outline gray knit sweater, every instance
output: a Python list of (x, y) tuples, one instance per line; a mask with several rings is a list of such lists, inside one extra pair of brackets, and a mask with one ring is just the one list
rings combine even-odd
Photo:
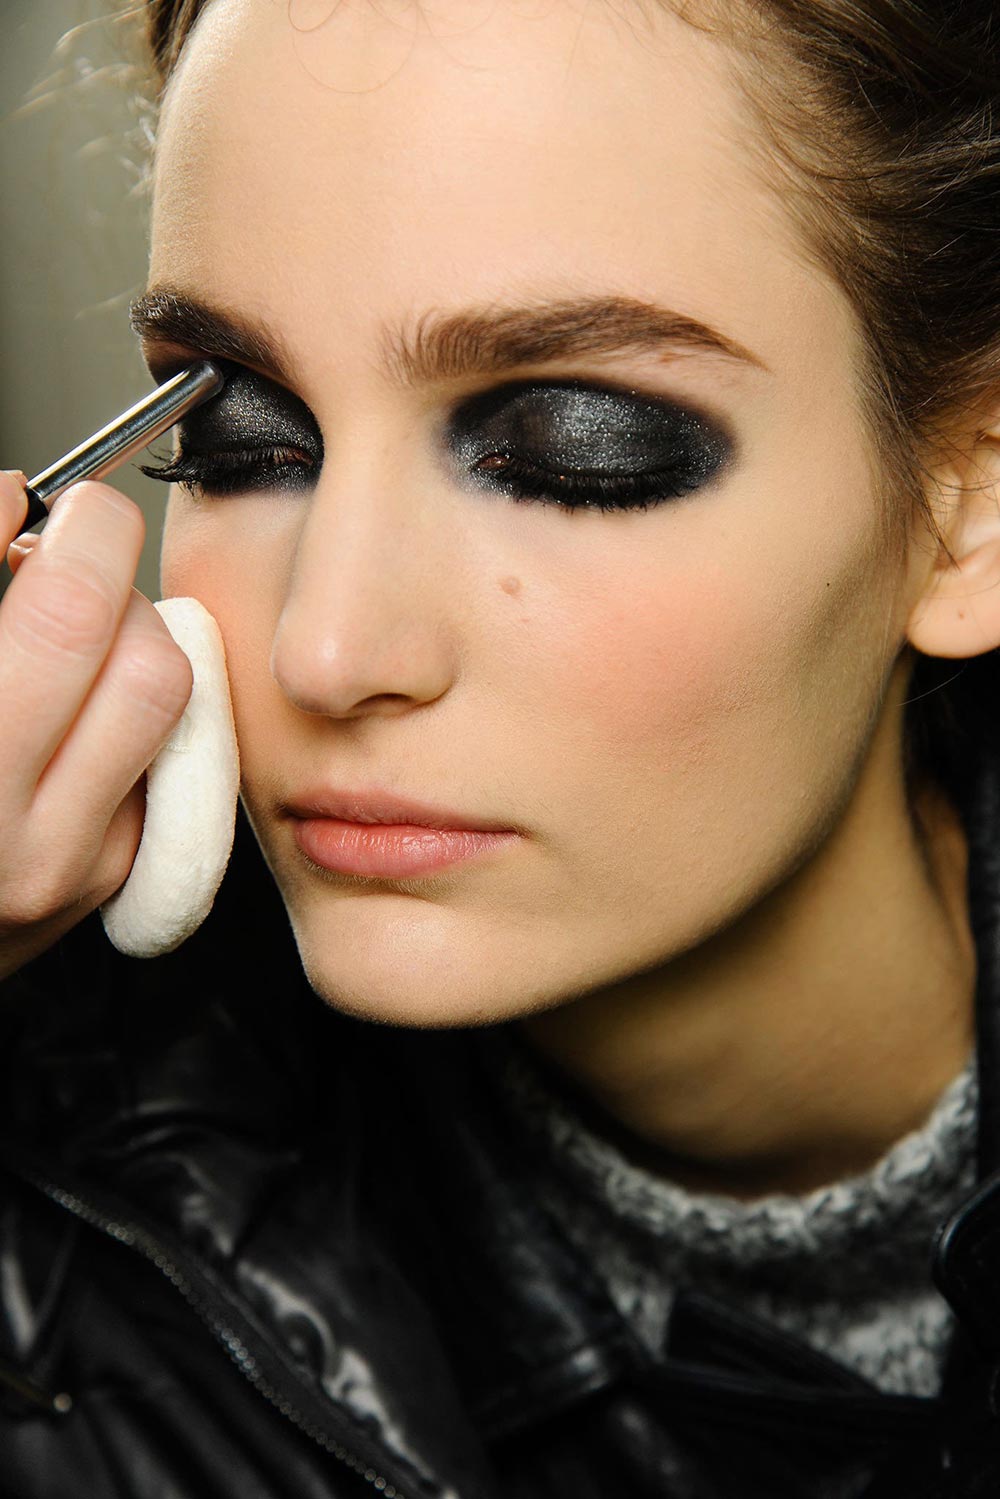
[(949, 1086), (922, 1127), (899, 1141), (868, 1173), (803, 1195), (774, 1195), (748, 1202), (724, 1196), (693, 1193), (626, 1159), (615, 1145), (592, 1130), (534, 1062), (527, 1048), (500, 1028), (493, 1029), (489, 1051), (499, 1099), (511, 1127), (524, 1133), (527, 1168), (536, 1174), (535, 1185), (604, 1282), (615, 1303), (643, 1341), (654, 1350), (662, 1348), (673, 1293), (682, 1284), (758, 1315), (864, 1375), (884, 1392), (931, 1395), (938, 1391), (952, 1317), (930, 1280), (931, 1248), (936, 1228), (973, 1188), (977, 1094), (974, 1060)]

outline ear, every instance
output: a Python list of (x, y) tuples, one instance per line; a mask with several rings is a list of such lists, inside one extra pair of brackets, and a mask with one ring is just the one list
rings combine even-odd
[(957, 462), (953, 462), (936, 479), (940, 508), (935, 508), (944, 545), (937, 547), (932, 569), (925, 572), (922, 590), (911, 612), (906, 631), (910, 644), (925, 655), (953, 658), (975, 657), (1000, 645), (1000, 413), (995, 424), (976, 437)]

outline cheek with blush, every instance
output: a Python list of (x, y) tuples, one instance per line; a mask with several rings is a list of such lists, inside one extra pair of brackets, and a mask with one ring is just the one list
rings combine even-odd
[(572, 729), (572, 741), (634, 757), (649, 748), (664, 768), (678, 759), (701, 758), (706, 744), (722, 724), (764, 694), (774, 695), (776, 641), (763, 624), (764, 608), (722, 569), (701, 568), (686, 575), (649, 577), (633, 574), (621, 587), (593, 589), (587, 607), (567, 622), (562, 650), (548, 651), (544, 682), (553, 721)]
[[(540, 694), (527, 715), (544, 715), (546, 773), (573, 787), (572, 805), (587, 808), (583, 823), (571, 818), (565, 830), (587, 869), (637, 910), (653, 889), (674, 888), (682, 868), (687, 905), (717, 906), (742, 896), (810, 841), (849, 772), (866, 720), (866, 705), (875, 683), (857, 667), (868, 647), (856, 593), (870, 585), (868, 564), (842, 555), (830, 588), (822, 571), (746, 564), (727, 556), (696, 568), (632, 567), (599, 582), (597, 571), (574, 597), (588, 601), (551, 634), (563, 643), (534, 674)], [(847, 661), (857, 702), (841, 702)], [(652, 940), (662, 935), (663, 911), (653, 902)]]
[(161, 587), (165, 596), (194, 596), (214, 617), (222, 634), (244, 779), (252, 775), (264, 741), (280, 742), (277, 718), (282, 708), (268, 667), (277, 563), (267, 566), (265, 557), (246, 557), (254, 549), (222, 534), (217, 514), (178, 500), (169, 509), (161, 559)]

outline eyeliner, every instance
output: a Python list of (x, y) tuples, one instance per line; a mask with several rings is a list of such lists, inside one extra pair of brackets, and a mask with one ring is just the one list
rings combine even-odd
[(30, 480), (27, 486), (28, 513), (21, 530), (26, 530), (48, 519), (51, 505), (66, 488), (84, 479), (104, 477), (169, 429), (189, 411), (220, 391), (226, 377), (221, 367), (209, 361), (199, 361), (169, 379), (115, 419)]

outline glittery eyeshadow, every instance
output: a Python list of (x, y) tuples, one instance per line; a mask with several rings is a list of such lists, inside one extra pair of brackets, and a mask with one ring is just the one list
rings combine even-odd
[(320, 461), (323, 449), (322, 437), (315, 419), (307, 406), (287, 389), (244, 367), (231, 365), (226, 367), (227, 381), (219, 395), (193, 411), (178, 426), (184, 450), (194, 454), (210, 453), (221, 449), (258, 448), (263, 444), (302, 448)]
[[(733, 439), (718, 425), (687, 406), (629, 389), (580, 379), (546, 380), (509, 381), (460, 401), (445, 423), (445, 445), (459, 466), (458, 482), (520, 500), (534, 499), (572, 509), (643, 509), (693, 493), (724, 469), (736, 449)], [(180, 451), (173, 463), (158, 471), (147, 467), (143, 470), (211, 496), (277, 490), (304, 492), (312, 487), (323, 462), (323, 439), (311, 410), (287, 389), (241, 365), (230, 365), (223, 392), (191, 412), (179, 426)]]
[[(673, 402), (656, 400), (637, 392), (598, 387), (581, 381), (541, 382), (518, 382), (475, 396), (461, 406), (451, 421), (448, 441), (459, 462), (470, 468), (490, 454), (506, 453), (557, 473), (565, 470), (609, 476), (667, 472), (675, 475), (688, 491), (714, 474), (730, 456), (732, 445), (725, 433), (700, 415)], [(492, 487), (496, 482), (488, 465), (475, 476)]]

